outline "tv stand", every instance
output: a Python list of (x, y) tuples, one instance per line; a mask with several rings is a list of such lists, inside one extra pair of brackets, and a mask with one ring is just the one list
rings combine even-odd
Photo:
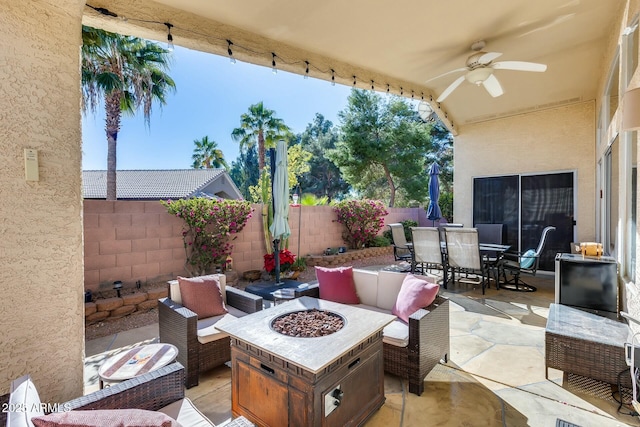
[[(629, 329), (627, 324), (598, 316), (588, 312), (559, 304), (551, 304), (545, 331), (545, 376), (548, 380), (548, 369), (552, 368), (606, 382), (612, 384), (617, 384), (619, 373), (628, 370), (625, 359), (624, 343), (628, 340)], [(630, 386), (631, 379), (629, 374), (621, 376), (622, 385)]]

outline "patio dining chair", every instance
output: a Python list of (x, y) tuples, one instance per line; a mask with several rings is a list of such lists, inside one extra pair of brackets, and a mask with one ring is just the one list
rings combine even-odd
[[(411, 269), (412, 273), (418, 271), (418, 265), (420, 265), (420, 272), (425, 275), (431, 268), (435, 267), (444, 272), (444, 266), (443, 255), (441, 245), (440, 234), (438, 228), (432, 227), (411, 227), (413, 250), (412, 265)], [(443, 282), (446, 288), (446, 283)]]
[(388, 225), (391, 232), (393, 243), (392, 241), (393, 246), (394, 260), (397, 261), (402, 261), (411, 262), (412, 258), (412, 246), (407, 242), (404, 230), (404, 226), (400, 223), (393, 223)]
[[(530, 249), (522, 253), (512, 253), (506, 252), (498, 267), (499, 271), (502, 275), (504, 280), (500, 283), (500, 287), (510, 290), (529, 292), (537, 291), (535, 287), (522, 281), (520, 277), (521, 273), (526, 273), (535, 276), (539, 266), (540, 257), (544, 248), (550, 232), (557, 229), (553, 226), (547, 226), (542, 231), (540, 240), (536, 249)], [(507, 281), (507, 271), (511, 277)]]
[(483, 295), (488, 282), (487, 265), (480, 253), (477, 228), (444, 228), (444, 229), (446, 245), (446, 253), (447, 265), (451, 272), (452, 282), (455, 282), (455, 272), (466, 275), (473, 274), (478, 276), (479, 281), (472, 282), (468, 279), (458, 279), (462, 282), (481, 284)]
[[(475, 225), (475, 227), (478, 231), (478, 239), (480, 244), (484, 243), (487, 244), (503, 244), (503, 236), (504, 224), (496, 224), (480, 223)], [(481, 255), (486, 257), (485, 262), (487, 263), (488, 271), (496, 283), (496, 288), (498, 288), (499, 278), (499, 274), (498, 263), (502, 255), (502, 254), (495, 251), (481, 251)]]

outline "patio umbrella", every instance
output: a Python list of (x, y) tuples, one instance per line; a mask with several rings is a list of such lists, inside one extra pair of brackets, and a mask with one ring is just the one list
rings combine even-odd
[(271, 163), (272, 183), (273, 217), (273, 221), (269, 229), (273, 238), (274, 250), (275, 272), (276, 284), (280, 284), (280, 274), (279, 245), (281, 240), (287, 238), (290, 234), (290, 228), (288, 223), (289, 207), (289, 186), (287, 156), (287, 145), (284, 140), (278, 141), (274, 157), (272, 150)]
[(430, 202), (427, 211), (427, 218), (432, 221), (432, 225), (435, 226), (435, 220), (439, 220), (442, 216), (441, 210), (438, 204), (439, 196), (439, 176), (440, 171), (439, 167), (437, 163), (433, 163), (429, 170), (430, 179), (429, 186), (429, 192)]

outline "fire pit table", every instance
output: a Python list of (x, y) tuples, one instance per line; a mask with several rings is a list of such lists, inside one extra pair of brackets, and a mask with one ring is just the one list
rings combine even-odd
[[(219, 328), (231, 336), (232, 388), (232, 413), (236, 416), (243, 415), (259, 426), (343, 426), (360, 425), (384, 404), (384, 385), (382, 328), (394, 320), (395, 316), (304, 296), (237, 319)], [(326, 312), (331, 329), (340, 329), (327, 335), (293, 337), (277, 331), (290, 313), (303, 313), (309, 311)], [(324, 328), (321, 320), (312, 321), (312, 327)], [(301, 327), (289, 324), (283, 329), (292, 330)], [(327, 333), (310, 331), (317, 335)]]

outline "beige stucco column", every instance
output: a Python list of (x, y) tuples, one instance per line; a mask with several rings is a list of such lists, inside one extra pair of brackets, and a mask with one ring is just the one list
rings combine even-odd
[[(28, 1), (0, 0), (0, 133), (0, 286), (2, 290), (0, 317), (0, 394), (7, 393), (11, 380), (24, 374), (32, 374), (43, 402), (55, 403), (81, 395), (83, 390), (84, 323), (83, 314), (83, 266), (79, 49), (81, 44), (81, 24), (84, 0), (38, 0)], [(38, 150), (39, 181), (29, 181), (25, 179), (24, 148)]]

